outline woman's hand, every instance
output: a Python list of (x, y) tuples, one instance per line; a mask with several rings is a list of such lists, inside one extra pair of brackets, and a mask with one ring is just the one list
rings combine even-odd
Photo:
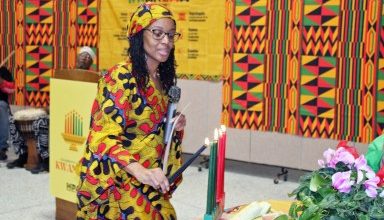
[[(175, 130), (178, 131), (180, 131), (184, 129), (186, 125), (186, 118), (184, 114), (182, 114), (180, 115), (180, 113), (178, 113), (180, 112), (176, 113), (175, 120), (178, 117), (180, 118), (178, 119), (178, 120), (175, 126)], [(179, 115), (181, 116), (179, 117), (179, 116)]]
[(169, 184), (168, 180), (162, 170), (159, 168), (148, 169), (144, 167), (140, 164), (140, 163), (137, 162), (129, 164), (125, 169), (126, 171), (132, 175), (140, 182), (151, 186), (156, 189), (161, 189), (162, 192), (165, 193), (169, 191)]

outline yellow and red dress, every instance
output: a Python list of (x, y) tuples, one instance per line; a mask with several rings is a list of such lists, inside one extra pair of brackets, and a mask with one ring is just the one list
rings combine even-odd
[[(139, 90), (135, 78), (131, 73), (131, 63), (121, 63), (108, 70), (99, 81), (97, 96), (93, 104), (90, 130), (84, 155), (79, 164), (80, 183), (77, 190), (78, 204), (77, 219), (176, 219), (175, 211), (169, 200), (169, 195), (164, 195), (152, 187), (141, 183), (123, 169), (130, 163), (138, 162), (147, 168), (161, 167), (164, 148), (163, 139), (163, 119), (167, 109), (168, 98), (165, 93), (156, 89), (154, 83), (150, 80), (145, 91)], [(170, 152), (166, 176), (172, 175), (181, 165), (181, 144), (182, 132), (177, 132), (173, 139), (173, 143)], [(179, 178), (173, 188), (181, 182), (181, 178)]]

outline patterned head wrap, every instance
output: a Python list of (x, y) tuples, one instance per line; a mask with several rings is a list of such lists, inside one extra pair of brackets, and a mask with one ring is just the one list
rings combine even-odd
[(147, 27), (156, 21), (162, 18), (169, 18), (175, 21), (172, 14), (170, 10), (161, 5), (150, 2), (148, 2), (140, 5), (132, 15), (129, 22), (127, 26), (127, 36), (130, 37), (134, 35), (143, 29)]

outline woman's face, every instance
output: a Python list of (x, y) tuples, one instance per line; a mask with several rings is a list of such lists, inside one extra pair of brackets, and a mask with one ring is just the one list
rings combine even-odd
[[(164, 62), (167, 60), (174, 45), (173, 39), (170, 39), (169, 35), (174, 36), (172, 35), (176, 32), (175, 28), (175, 24), (173, 20), (168, 18), (163, 18), (158, 20), (149, 26), (144, 30), (144, 48), (147, 58), (147, 64), (149, 68), (157, 68), (160, 62)], [(163, 34), (163, 39), (160, 39)]]

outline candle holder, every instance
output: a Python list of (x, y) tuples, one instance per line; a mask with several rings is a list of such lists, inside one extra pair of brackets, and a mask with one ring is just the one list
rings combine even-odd
[(224, 211), (220, 209), (219, 206), (216, 206), (212, 212), (211, 214), (207, 214), (207, 212), (204, 216), (204, 220), (216, 220), (220, 218), (223, 212)]

